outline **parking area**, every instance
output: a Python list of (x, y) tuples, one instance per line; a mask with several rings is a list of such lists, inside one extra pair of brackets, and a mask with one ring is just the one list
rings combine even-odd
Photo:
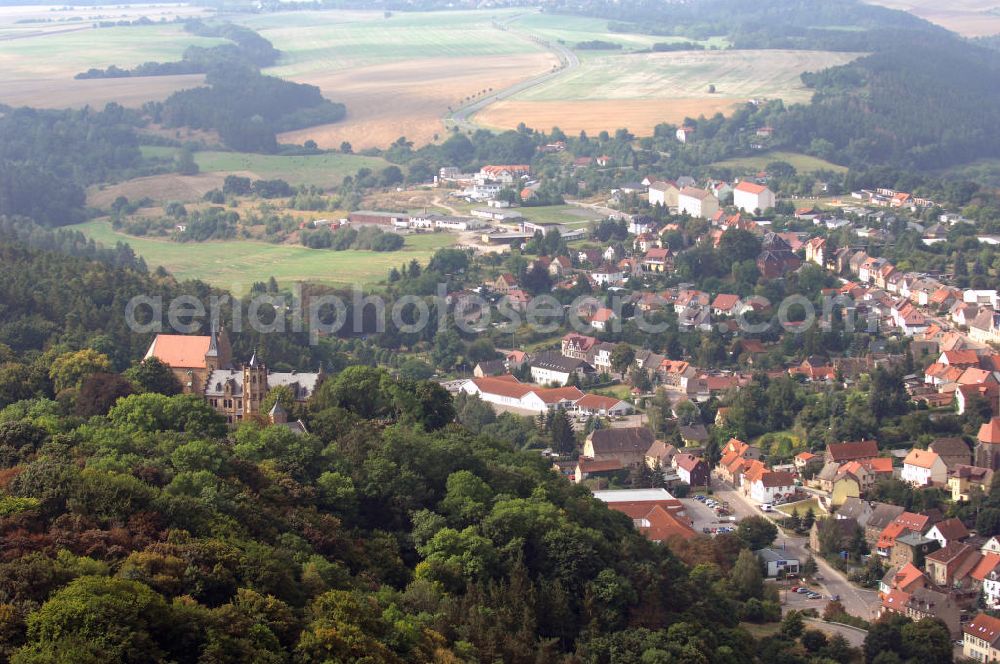
[(693, 497), (682, 499), (682, 502), (696, 532), (703, 533), (708, 529), (708, 534), (718, 532), (720, 528), (725, 529), (730, 528), (734, 529), (737, 525), (737, 518), (717, 515), (714, 508), (708, 504), (707, 500), (718, 501), (719, 506), (724, 506), (722, 499), (709, 496), (704, 501)]
[[(780, 599), (784, 609), (789, 610), (801, 610), (810, 608), (815, 609), (821, 613), (833, 596), (827, 594), (819, 584), (808, 584), (800, 579), (790, 579), (780, 582), (776, 582), (779, 588)], [(805, 587), (805, 591), (797, 590)]]

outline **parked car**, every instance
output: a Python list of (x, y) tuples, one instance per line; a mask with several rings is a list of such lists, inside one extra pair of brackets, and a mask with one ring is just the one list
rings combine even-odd
[(800, 587), (795, 591), (799, 594), (806, 594), (811, 592), (808, 588), (802, 587)]
[(828, 599), (832, 601), (838, 601), (840, 600), (840, 596), (839, 594), (829, 595)]
[(793, 586), (789, 589), (793, 592), (797, 593), (800, 587), (798, 586)]

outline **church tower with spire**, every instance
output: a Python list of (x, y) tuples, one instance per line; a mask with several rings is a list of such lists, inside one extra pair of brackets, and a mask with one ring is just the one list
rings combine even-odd
[(205, 365), (209, 372), (221, 369), (226, 369), (230, 368), (232, 364), (231, 349), (227, 333), (224, 327), (218, 328), (216, 322), (212, 321), (211, 330), (209, 340), (209, 347), (205, 355)]
[(268, 391), (267, 378), (268, 374), (266, 366), (257, 358), (255, 350), (250, 360), (243, 368), (243, 403), (245, 415), (259, 412), (262, 402)]

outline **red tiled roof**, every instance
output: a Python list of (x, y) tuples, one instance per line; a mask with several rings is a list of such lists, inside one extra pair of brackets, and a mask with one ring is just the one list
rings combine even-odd
[(990, 553), (986, 553), (980, 560), (972, 571), (971, 576), (978, 581), (982, 581), (993, 571), (1000, 565), (1000, 554)]
[(643, 519), (650, 524), (639, 529), (649, 539), (655, 542), (660, 542), (673, 537), (679, 537), (685, 539), (689, 539), (695, 536), (695, 531), (679, 517), (660, 506), (656, 504)]
[(911, 562), (907, 562), (896, 574), (893, 581), (894, 587), (905, 592), (909, 589), (912, 584), (924, 576), (922, 571)]
[(603, 460), (596, 460), (580, 456), (577, 465), (581, 473), (586, 473), (605, 472), (624, 469), (620, 460), (615, 458)]
[(790, 472), (766, 472), (760, 479), (763, 486), (769, 488), (792, 486), (794, 485), (794, 474)]
[(950, 518), (935, 524), (934, 528), (949, 542), (959, 540), (969, 536), (970, 533), (962, 521), (956, 518)]
[(993, 646), (1000, 637), (1000, 619), (988, 615), (984, 613), (980, 613), (968, 624), (963, 629), (964, 633), (987, 642)]
[(742, 181), (733, 188), (736, 190), (753, 194), (759, 194), (767, 190), (768, 187), (747, 181)]
[(910, 594), (897, 589), (893, 589), (884, 597), (882, 603), (884, 607), (895, 611), (904, 612), (906, 605), (910, 598)]
[(569, 386), (567, 387), (550, 388), (538, 389), (536, 388), (532, 390), (547, 404), (557, 403), (561, 401), (568, 401), (575, 402), (584, 396), (584, 393), (575, 386)]
[(993, 443), (1000, 444), (1000, 417), (993, 417), (989, 422), (982, 425), (981, 426), (977, 437), (979, 441), (986, 443)]
[(739, 303), (740, 299), (738, 295), (732, 294), (718, 294), (712, 303), (711, 307), (714, 309), (718, 309), (724, 311), (730, 311)]
[(831, 444), (828, 447), (829, 454), (833, 460), (839, 462), (878, 456), (878, 448), (877, 441), (871, 440), (860, 441)]
[(609, 410), (622, 401), (616, 398), (593, 394), (586, 394), (577, 401), (576, 405), (581, 408), (601, 410), (599, 409)]
[(903, 464), (928, 469), (932, 468), (935, 462), (940, 459), (939, 455), (932, 451), (928, 450), (921, 450), (914, 447), (909, 453), (905, 459)]
[(170, 335), (158, 334), (149, 348), (145, 357), (155, 357), (172, 368), (186, 368), (190, 369), (206, 367), (205, 357), (209, 349), (211, 336)]

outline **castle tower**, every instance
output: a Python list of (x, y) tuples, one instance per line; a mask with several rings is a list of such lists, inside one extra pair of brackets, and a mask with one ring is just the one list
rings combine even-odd
[(269, 419), (272, 424), (286, 424), (288, 421), (288, 417), (287, 413), (277, 400), (276, 400), (268, 415)]
[(217, 329), (216, 323), (213, 320), (209, 341), (209, 348), (205, 355), (205, 363), (209, 372), (219, 369), (227, 369), (231, 367), (232, 359), (232, 352), (230, 343), (224, 327)]
[(267, 367), (257, 359), (255, 351), (250, 360), (243, 368), (243, 402), (245, 415), (258, 412), (267, 392)]

